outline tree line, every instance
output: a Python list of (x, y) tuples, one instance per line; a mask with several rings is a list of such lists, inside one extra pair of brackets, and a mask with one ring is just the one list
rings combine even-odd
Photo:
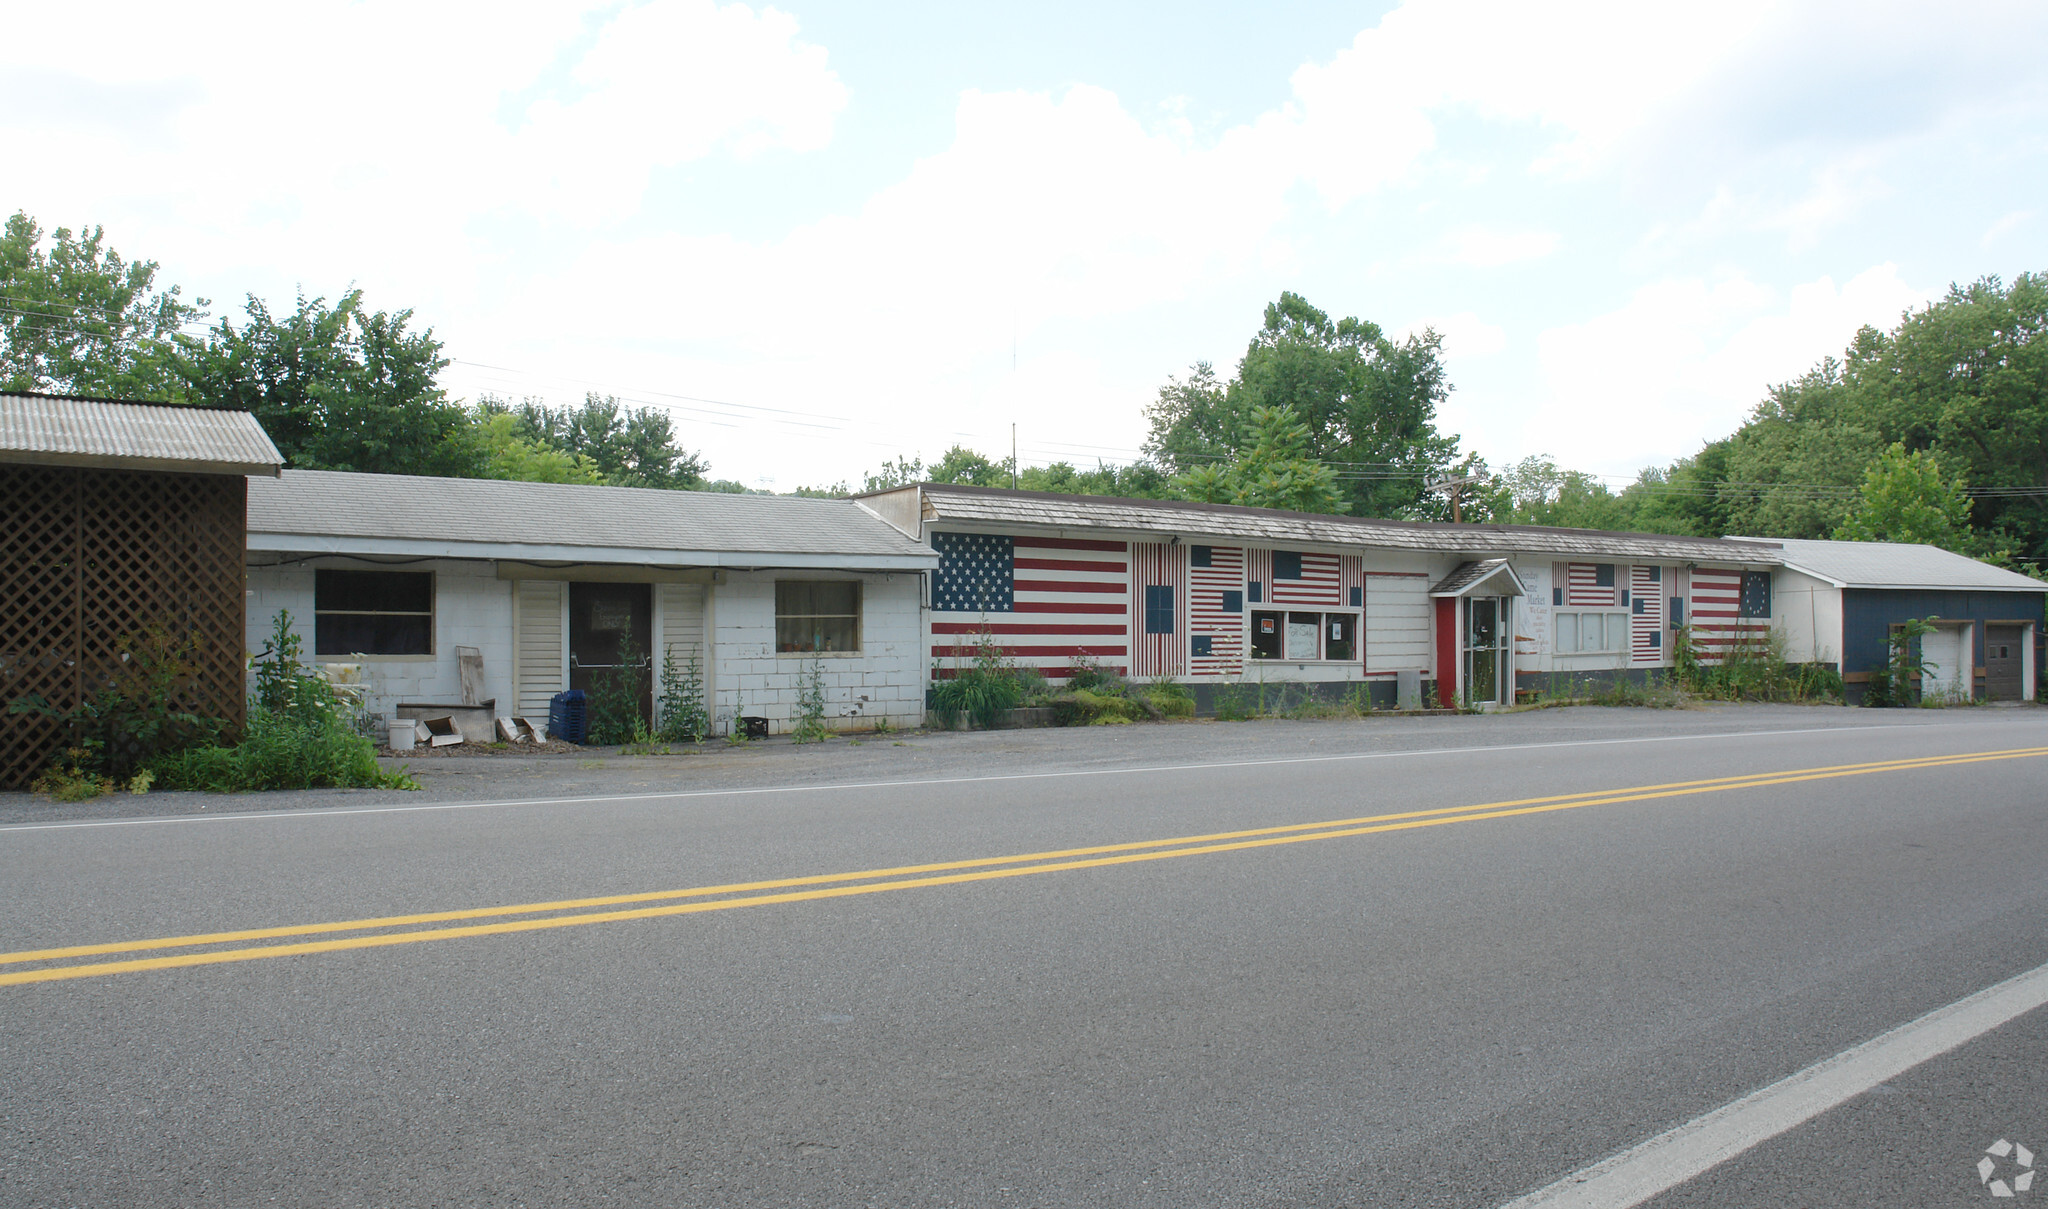
[(604, 484), (661, 488), (742, 490), (737, 483), (709, 483), (703, 457), (682, 447), (668, 412), (625, 406), (616, 398), (590, 393), (579, 407), (552, 407), (532, 399), (516, 403), (487, 396), (470, 405), (449, 398), (437, 379), (449, 362), (432, 329), (413, 330), (413, 311), (372, 310), (355, 288), (333, 301), (300, 295), (292, 312), (278, 315), (252, 294), (243, 323), (223, 317), (208, 327), (207, 299), (187, 300), (177, 285), (158, 286), (156, 261), (123, 259), (107, 242), (102, 228), (45, 230), (18, 211), (0, 233), (0, 389), (238, 407), (254, 413), (293, 468)]

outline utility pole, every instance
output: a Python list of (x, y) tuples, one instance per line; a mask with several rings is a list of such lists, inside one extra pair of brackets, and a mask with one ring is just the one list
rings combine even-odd
[(1017, 438), (1017, 425), (1013, 421), (1012, 428), (1012, 456), (1010, 460), (1011, 477), (1012, 481), (1011, 486), (1014, 491), (1018, 485)]
[(1462, 523), (1461, 500), (1461, 489), (1466, 486), (1479, 484), (1487, 481), (1488, 475), (1468, 475), (1456, 478), (1442, 480), (1427, 484), (1429, 490), (1444, 490), (1448, 492), (1453, 513), (1453, 523)]

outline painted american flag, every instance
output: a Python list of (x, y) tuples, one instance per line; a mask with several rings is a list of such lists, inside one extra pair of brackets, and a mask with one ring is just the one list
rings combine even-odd
[(1189, 602), (1191, 654), (1191, 673), (1196, 676), (1233, 675), (1241, 672), (1244, 660), (1246, 552), (1243, 548), (1205, 547), (1207, 566), (1200, 552), (1191, 560)]
[(1190, 635), (1186, 619), (1188, 549), (1177, 544), (1132, 542), (1130, 547), (1131, 635), (1131, 675), (1173, 677), (1187, 675), (1190, 655)]
[(1663, 569), (1656, 566), (1634, 566), (1630, 573), (1632, 661), (1638, 663), (1661, 663), (1665, 657)]
[(1129, 671), (1129, 576), (1126, 544), (1116, 541), (973, 533), (932, 533), (931, 542), (941, 559), (932, 581), (931, 654), (938, 666), (933, 675), (944, 678), (974, 656), (976, 637), (985, 630), (1020, 665), (1036, 667), (1050, 678), (1068, 676), (1074, 658), (1086, 658), (1123, 673)]
[(1691, 640), (1698, 660), (1704, 664), (1718, 664), (1730, 651), (1744, 645), (1760, 643), (1769, 628), (1768, 576), (1729, 569), (1699, 568), (1691, 571)]
[(1278, 606), (1311, 606), (1321, 608), (1335, 608), (1344, 605), (1339, 555), (1272, 551), (1273, 577), (1267, 600)]
[(1601, 567), (1606, 566), (1612, 571), (1611, 565), (1587, 563), (1568, 563), (1565, 583), (1564, 604), (1569, 607), (1591, 607), (1610, 608), (1619, 605), (1619, 588), (1612, 583), (1603, 586), (1599, 582)]

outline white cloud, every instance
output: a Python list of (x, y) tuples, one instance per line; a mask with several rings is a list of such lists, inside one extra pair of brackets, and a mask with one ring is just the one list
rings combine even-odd
[(2033, 210), (2015, 210), (2004, 215), (1990, 225), (1986, 230), (1980, 240), (1980, 246), (1987, 248), (2007, 235), (2026, 226), (2036, 216)]
[(1860, 326), (1894, 327), (1901, 313), (1932, 296), (1905, 283), (1890, 263), (1874, 266), (1839, 286), (1827, 276), (1781, 292), (1744, 274), (1664, 280), (1638, 290), (1625, 306), (1579, 324), (1549, 329), (1538, 338), (1545, 397), (1524, 417), (1517, 455), (1544, 449), (1563, 449), (1578, 468), (1623, 475), (1734, 431), (1770, 385), (1794, 379), (1828, 355), (1838, 356)]
[(1561, 235), (1555, 231), (1502, 230), (1479, 226), (1470, 226), (1448, 233), (1441, 259), (1454, 263), (1482, 267), (1491, 267), (1547, 257), (1555, 251), (1561, 242)]

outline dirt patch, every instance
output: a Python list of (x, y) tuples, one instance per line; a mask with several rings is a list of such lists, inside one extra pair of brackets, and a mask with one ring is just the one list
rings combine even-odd
[(433, 747), (422, 744), (410, 749), (396, 750), (386, 747), (379, 748), (377, 755), (401, 759), (428, 759), (461, 756), (513, 757), (539, 755), (569, 755), (584, 752), (590, 749), (562, 740), (550, 739), (539, 743), (500, 743), (484, 744), (469, 742)]

